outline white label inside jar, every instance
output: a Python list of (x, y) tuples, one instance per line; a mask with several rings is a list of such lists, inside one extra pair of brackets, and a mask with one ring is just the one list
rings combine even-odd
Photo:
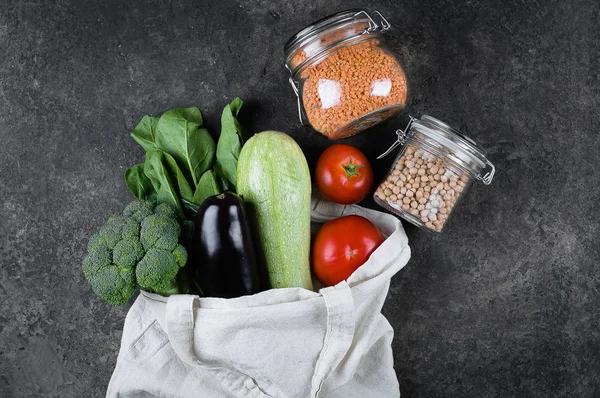
[(322, 109), (327, 109), (333, 107), (337, 105), (341, 102), (342, 89), (340, 83), (334, 80), (324, 79), (319, 79), (318, 86), (318, 92), (322, 105)]
[(370, 96), (376, 96), (387, 97), (390, 92), (392, 87), (392, 83), (390, 79), (386, 78), (384, 79), (377, 79), (372, 83), (371, 87)]

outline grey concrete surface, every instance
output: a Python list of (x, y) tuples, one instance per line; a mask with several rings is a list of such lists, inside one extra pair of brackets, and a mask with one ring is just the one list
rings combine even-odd
[[(143, 114), (157, 114), (176, 106), (200, 106), (211, 130), (217, 132), (221, 108), (237, 95), (247, 102), (241, 119), (252, 132), (270, 129), (284, 130), (297, 139), (312, 166), (329, 141), (297, 123), (295, 98), (287, 82), (281, 46), (299, 28), (330, 13), (355, 6), (381, 10), (395, 26), (385, 37), (405, 68), (412, 88), (406, 113), (345, 142), (359, 146), (372, 160), (394, 139), (394, 129), (405, 125), (409, 115), (429, 113), (458, 127), (488, 149), (499, 173), (490, 187), (474, 186), (443, 235), (434, 237), (406, 225), (414, 255), (408, 265), (393, 278), (384, 311), (395, 330), (394, 359), (403, 397), (600, 397), (599, 235), (600, 187), (600, 112), (600, 7), (596, 0), (554, 1), (325, 1), (298, 2), (289, 0), (212, 2), (0, 0), (0, 397), (103, 397), (115, 363), (126, 307), (114, 308), (96, 299), (79, 270), (87, 239), (107, 218), (131, 199), (123, 180), (123, 171), (144, 157), (128, 133)], [(393, 158), (374, 162), (377, 180), (382, 178)]]

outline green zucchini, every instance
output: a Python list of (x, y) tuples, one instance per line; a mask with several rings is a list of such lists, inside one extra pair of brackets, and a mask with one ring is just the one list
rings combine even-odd
[(309, 169), (304, 154), (296, 142), (286, 134), (274, 131), (265, 131), (255, 135), (245, 143), (239, 156), (237, 167), (237, 192), (244, 200), (249, 211), (249, 216), (253, 218), (257, 236), (259, 257), (263, 260), (269, 275), (269, 280), (272, 288), (300, 287), (313, 290), (310, 268), (310, 210), (311, 182)]

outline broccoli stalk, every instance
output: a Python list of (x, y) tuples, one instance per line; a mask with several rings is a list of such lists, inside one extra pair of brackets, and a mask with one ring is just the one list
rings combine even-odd
[(138, 288), (167, 296), (172, 294), (187, 293), (187, 288), (179, 275), (187, 261), (187, 251), (181, 243), (181, 216), (178, 210), (167, 204), (156, 205), (149, 200), (135, 200), (125, 207), (122, 213), (111, 216), (107, 222), (89, 241), (87, 254), (83, 261), (82, 270), (93, 291), (102, 299), (113, 305), (121, 305), (127, 302)]

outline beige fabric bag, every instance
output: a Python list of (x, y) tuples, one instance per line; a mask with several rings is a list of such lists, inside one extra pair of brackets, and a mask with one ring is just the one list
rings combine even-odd
[(391, 215), (355, 206), (343, 206), (313, 199), (312, 221), (315, 226), (342, 215), (356, 214), (365, 216), (377, 225), (388, 238), (346, 282), (314, 292), (298, 288), (274, 289), (254, 295), (231, 299), (205, 298), (189, 295), (178, 295), (167, 298), (144, 292), (140, 294), (126, 317), (119, 356), (107, 392), (107, 397), (399, 397), (399, 386), (394, 369), (391, 345), (394, 330), (380, 312), (388, 291), (390, 278), (408, 262), (411, 254), (407, 238), (399, 220)]

